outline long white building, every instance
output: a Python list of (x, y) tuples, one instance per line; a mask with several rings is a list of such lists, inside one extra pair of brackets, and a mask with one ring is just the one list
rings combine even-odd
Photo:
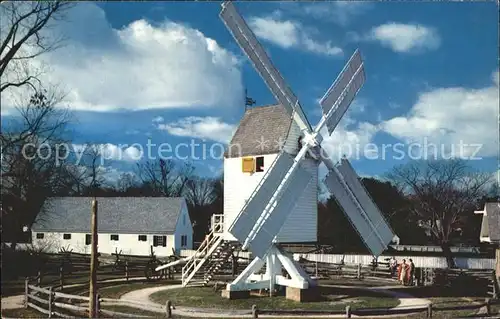
[[(98, 197), (98, 249), (100, 253), (110, 254), (116, 251), (131, 255), (149, 255), (151, 247), (157, 256), (168, 256), (183, 249), (192, 249), (193, 230), (186, 203), (184, 198), (146, 197)], [(64, 249), (82, 253), (91, 253), (91, 213), (92, 197), (60, 197), (47, 200), (32, 228), (32, 242), (34, 246), (49, 252), (57, 252)]]

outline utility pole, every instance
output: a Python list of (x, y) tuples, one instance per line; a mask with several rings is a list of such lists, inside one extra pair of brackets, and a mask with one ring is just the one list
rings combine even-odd
[(97, 250), (98, 236), (97, 232), (98, 226), (97, 216), (98, 208), (98, 203), (95, 196), (92, 202), (91, 230), (92, 243), (91, 250), (90, 280), (89, 303), (89, 318), (97, 318), (98, 314), (96, 310), (97, 299), (96, 301), (97, 294), (97, 265), (98, 261), (97, 256)]

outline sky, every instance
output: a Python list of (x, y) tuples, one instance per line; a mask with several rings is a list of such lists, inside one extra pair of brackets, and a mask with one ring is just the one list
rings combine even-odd
[[(324, 135), (323, 146), (335, 159), (346, 153), (361, 176), (383, 177), (395, 166), (426, 155), (448, 158), (462, 156), (475, 168), (495, 175), (498, 169), (498, 115), (499, 109), (498, 38), (498, 8), (495, 2), (237, 2), (236, 6), (300, 101), (310, 123), (314, 126), (322, 116), (318, 102), (356, 49), (360, 50), (365, 66), (366, 82), (332, 136)], [(122, 173), (134, 171), (137, 163), (146, 159), (147, 144), (152, 145), (152, 156), (158, 155), (158, 145), (163, 144), (174, 153), (176, 146), (182, 161), (192, 162), (198, 175), (216, 176), (222, 172), (221, 148), (230, 140), (244, 112), (244, 90), (260, 105), (274, 104), (274, 98), (219, 18), (220, 2), (80, 2), (69, 11), (66, 18), (53, 24), (46, 32), (50, 35), (61, 34), (65, 39), (64, 46), (32, 62), (51, 66), (43, 76), (44, 82), (56, 85), (67, 95), (60, 107), (70, 107), (73, 120), (68, 127), (75, 149), (86, 143), (103, 144), (108, 155), (105, 166), (111, 180)], [(13, 90), (2, 95), (2, 125), (15, 117), (14, 97), (21, 92)], [(194, 154), (184, 144), (196, 143)]]

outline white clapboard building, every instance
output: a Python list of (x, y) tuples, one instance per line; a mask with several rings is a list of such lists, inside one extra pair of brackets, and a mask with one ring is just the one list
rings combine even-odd
[(479, 211), (475, 211), (475, 214), (483, 215), (480, 233), (480, 241), (489, 243), (500, 244), (500, 202), (489, 202), (485, 204), (484, 209)]
[[(185, 199), (181, 197), (98, 197), (98, 249), (100, 253), (110, 254), (116, 251), (131, 255), (149, 255), (151, 246), (156, 256), (168, 256), (183, 249), (192, 249), (193, 230)], [(60, 197), (48, 199), (45, 204), (32, 227), (32, 242), (34, 246), (49, 252), (57, 252), (63, 249), (83, 253), (91, 253), (91, 213), (92, 197)]]
[[(247, 200), (260, 182), (282, 149), (286, 152), (293, 155), (298, 154), (300, 142), (300, 129), (282, 105), (270, 105), (247, 109), (227, 149), (224, 160), (224, 240), (236, 240), (227, 230), (241, 211)], [(319, 162), (308, 155), (302, 165), (312, 176), (311, 180), (276, 237), (276, 242), (285, 243), (311, 243), (317, 241), (317, 232), (318, 168)]]

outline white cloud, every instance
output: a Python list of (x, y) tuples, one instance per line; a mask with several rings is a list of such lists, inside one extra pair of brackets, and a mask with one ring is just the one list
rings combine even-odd
[(406, 24), (391, 22), (376, 27), (371, 30), (367, 38), (371, 40), (379, 41), (382, 45), (390, 48), (396, 52), (411, 52), (427, 50), (432, 50), (438, 48), (440, 44), (440, 38), (436, 30), (430, 27), (416, 24)]
[(158, 116), (152, 119), (153, 124), (154, 123), (162, 123), (164, 122), (164, 118), (162, 116)]
[[(218, 45), (216, 41), (205, 36), (202, 32), (182, 24), (169, 21), (154, 25), (144, 20), (134, 21), (120, 29), (113, 29), (107, 20), (104, 11), (93, 3), (78, 3), (70, 12), (67, 19), (60, 21), (52, 28), (50, 32), (62, 32), (67, 38), (66, 45), (60, 49), (42, 56), (32, 63), (43, 63), (50, 66), (50, 72), (46, 72), (42, 78), (44, 83), (53, 83), (60, 86), (67, 94), (65, 102), (75, 109), (102, 111), (121, 109), (138, 110), (138, 109), (213, 106), (233, 106), (241, 98), (242, 90), (241, 77), (236, 56)], [(14, 104), (9, 94), (2, 94), (2, 108)]]
[(249, 24), (256, 36), (264, 40), (286, 49), (294, 48), (303, 50), (317, 54), (331, 56), (335, 56), (342, 55), (343, 51), (342, 49), (336, 46), (332, 45), (331, 41), (320, 41), (313, 39), (311, 33), (299, 22), (292, 20), (282, 20), (279, 16), (275, 15), (274, 16), (260, 17), (251, 17), (249, 20)]
[[(499, 103), (498, 70), (492, 74), (492, 85), (479, 89), (473, 89), (460, 87), (438, 88), (420, 94), (416, 103), (406, 116), (396, 117), (384, 122), (381, 126), (383, 130), (408, 143), (423, 143), (425, 138), (429, 144), (431, 143), (438, 145), (438, 151), (441, 152), (441, 144), (445, 149), (445, 156), (450, 156), (450, 151), (454, 152), (455, 156), (460, 156), (460, 144), (483, 144), (476, 156), (496, 156), (498, 151), (498, 135), (493, 133), (498, 131), (498, 107)], [(472, 156), (477, 147), (468, 147), (464, 146), (462, 156)]]
[(174, 122), (163, 124), (159, 124), (158, 129), (167, 131), (169, 133), (176, 136), (180, 136), (198, 138), (210, 140), (218, 142), (227, 143), (235, 132), (237, 126), (223, 122), (222, 122), (220, 118), (212, 117), (187, 117)]
[[(378, 132), (379, 128), (375, 125), (365, 122), (356, 123), (351, 118), (347, 117), (341, 121), (330, 137), (325, 129), (321, 130), (324, 138), (322, 145), (325, 149), (333, 161), (339, 161), (344, 155), (348, 158), (355, 160), (360, 159), (366, 156), (370, 156), (370, 149), (364, 147), (371, 142), (375, 134)], [(354, 128), (347, 128), (352, 126), (354, 123)]]
[(300, 8), (303, 13), (311, 16), (317, 19), (321, 19), (333, 22), (343, 26), (349, 24), (354, 17), (362, 14), (369, 10), (371, 6), (371, 4), (367, 2), (357, 1), (336, 1), (332, 2), (327, 2), (308, 4)]
[(133, 162), (137, 161), (141, 159), (143, 155), (143, 151), (142, 146), (137, 147), (137, 146), (126, 144), (119, 144), (117, 145), (109, 143), (104, 144), (98, 144), (89, 146), (84, 144), (72, 144), (73, 150), (76, 154), (79, 157), (89, 149), (89, 147), (97, 147), (101, 158), (104, 160), (109, 160), (122, 161)]

